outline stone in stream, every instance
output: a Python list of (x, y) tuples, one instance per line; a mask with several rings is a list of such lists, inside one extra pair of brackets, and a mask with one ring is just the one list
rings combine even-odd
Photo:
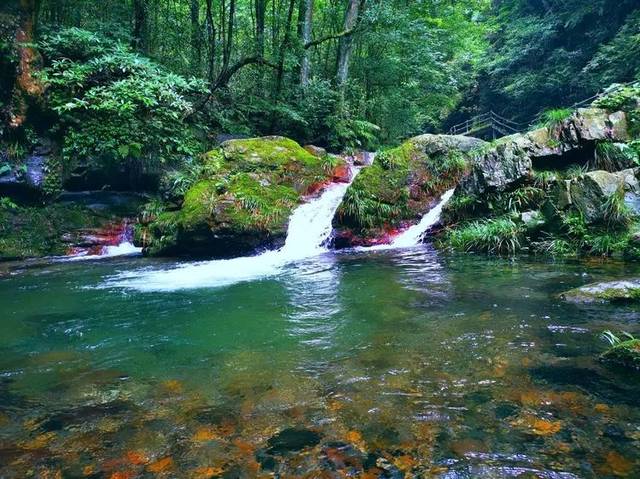
[(599, 357), (604, 361), (611, 362), (622, 366), (636, 369), (640, 369), (640, 339), (633, 338), (617, 343)]
[(594, 283), (564, 292), (559, 296), (564, 300), (575, 303), (614, 302), (625, 302), (640, 301), (640, 279), (627, 279), (608, 282)]
[(297, 452), (309, 447), (312, 447), (316, 445), (320, 442), (320, 435), (313, 431), (307, 429), (297, 428), (288, 428), (290, 429), (285, 429), (268, 440), (268, 444), (269, 448), (267, 452), (272, 455), (281, 455), (292, 452)]

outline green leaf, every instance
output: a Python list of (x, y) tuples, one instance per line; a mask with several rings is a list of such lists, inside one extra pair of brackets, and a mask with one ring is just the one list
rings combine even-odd
[(129, 156), (129, 145), (122, 145), (118, 147), (118, 152), (122, 158), (127, 158), (125, 157)]

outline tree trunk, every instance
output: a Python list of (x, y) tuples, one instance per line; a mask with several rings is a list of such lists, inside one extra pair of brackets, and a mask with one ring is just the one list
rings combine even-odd
[(256, 45), (257, 55), (264, 57), (265, 51), (265, 20), (266, 16), (267, 0), (255, 0), (255, 8), (256, 30)]
[(202, 46), (202, 40), (200, 20), (200, 4), (199, 0), (191, 0), (190, 5), (191, 31), (192, 59), (193, 76), (199, 76), (201, 72)]
[[(348, 35), (340, 38), (338, 54), (337, 71), (337, 84), (342, 89), (347, 81), (349, 74), (349, 65), (353, 43), (352, 35)], [(349, 4), (345, 15), (343, 31), (351, 31), (355, 26), (358, 19), (361, 0), (349, 0)]]
[[(228, 69), (230, 62), (233, 44), (233, 40), (235, 21), (236, 4), (236, 0), (230, 0), (228, 16), (227, 20), (226, 39), (224, 40), (223, 53), (223, 71)], [(223, 5), (225, 3), (223, 0)]]
[(206, 16), (207, 32), (208, 54), (207, 75), (210, 84), (213, 84), (215, 76), (214, 74), (215, 68), (216, 40), (216, 29), (213, 17), (213, 9), (212, 0), (206, 0)]
[(147, 0), (134, 0), (133, 7), (133, 17), (134, 22), (132, 36), (132, 45), (135, 50), (145, 53), (148, 53), (147, 30)]
[(26, 119), (29, 101), (40, 100), (44, 92), (44, 87), (35, 74), (42, 67), (41, 58), (37, 50), (31, 46), (34, 41), (34, 34), (36, 26), (36, 14), (38, 7), (38, 0), (20, 0), (19, 7), (19, 15), (15, 38), (15, 42), (19, 60), (10, 109), (9, 124), (11, 128), (17, 128), (23, 125)]
[(280, 50), (278, 64), (276, 84), (274, 97), (274, 101), (278, 101), (282, 90), (284, 75), (284, 66), (286, 55), (286, 51), (290, 43), (291, 29), (295, 4), (295, 0), (290, 0), (289, 5), (287, 19), (285, 27), (284, 36)]
[(314, 0), (301, 0), (304, 5), (303, 11), (304, 15), (302, 23), (302, 32), (303, 55), (301, 63), (300, 82), (303, 88), (308, 86), (310, 75), (310, 53), (308, 48), (303, 47), (310, 42), (312, 37), (313, 12), (314, 8)]

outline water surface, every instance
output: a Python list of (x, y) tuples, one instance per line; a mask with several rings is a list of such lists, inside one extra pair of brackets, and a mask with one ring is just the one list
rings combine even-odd
[(557, 300), (557, 294), (573, 286), (640, 273), (638, 266), (610, 261), (556, 263), (527, 259), (507, 260), (464, 255), (446, 256), (426, 246), (413, 249), (327, 254), (281, 267), (267, 275), (214, 287), (145, 293), (121, 280), (176, 267), (175, 263), (128, 258), (79, 263), (53, 263), (20, 270), (0, 281), (0, 477), (88, 477), (116, 479), (138, 477), (318, 477), (551, 478), (640, 477), (640, 381), (636, 375), (600, 364), (597, 359), (605, 344), (597, 337), (603, 329), (639, 331), (637, 307), (629, 305), (573, 305)]

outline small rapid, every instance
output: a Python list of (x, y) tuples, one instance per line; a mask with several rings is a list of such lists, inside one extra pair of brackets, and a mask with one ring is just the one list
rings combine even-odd
[(424, 215), (419, 223), (411, 227), (394, 239), (390, 246), (394, 248), (400, 248), (416, 246), (421, 242), (423, 237), (433, 226), (437, 224), (440, 219), (441, 214), (444, 207), (452, 197), (455, 189), (450, 189), (443, 195), (437, 205)]
[[(90, 248), (76, 248), (74, 252), (68, 256), (56, 258), (60, 261), (82, 261), (104, 259), (125, 256), (136, 256), (142, 254), (142, 248), (135, 246), (133, 242), (133, 225), (127, 220), (125, 220), (114, 229), (118, 232), (113, 237), (113, 239), (109, 238), (110, 234), (106, 235), (107, 239), (96, 238), (98, 245)], [(102, 245), (99, 244), (104, 241)]]
[(382, 244), (374, 246), (355, 248), (359, 251), (379, 251), (415, 247), (422, 243), (425, 234), (439, 222), (443, 208), (453, 196), (455, 189), (451, 189), (444, 194), (436, 205), (424, 215), (419, 223), (411, 227), (399, 235), (389, 244)]
[(278, 250), (267, 251), (256, 256), (191, 263), (187, 263), (173, 269), (157, 270), (148, 269), (124, 272), (107, 280), (103, 287), (121, 287), (144, 291), (172, 291), (176, 290), (226, 286), (240, 282), (259, 279), (277, 274), (288, 264), (328, 252), (327, 243), (332, 232), (332, 220), (349, 186), (360, 170), (352, 167), (350, 183), (333, 183), (318, 197), (296, 208), (290, 218), (285, 245)]

